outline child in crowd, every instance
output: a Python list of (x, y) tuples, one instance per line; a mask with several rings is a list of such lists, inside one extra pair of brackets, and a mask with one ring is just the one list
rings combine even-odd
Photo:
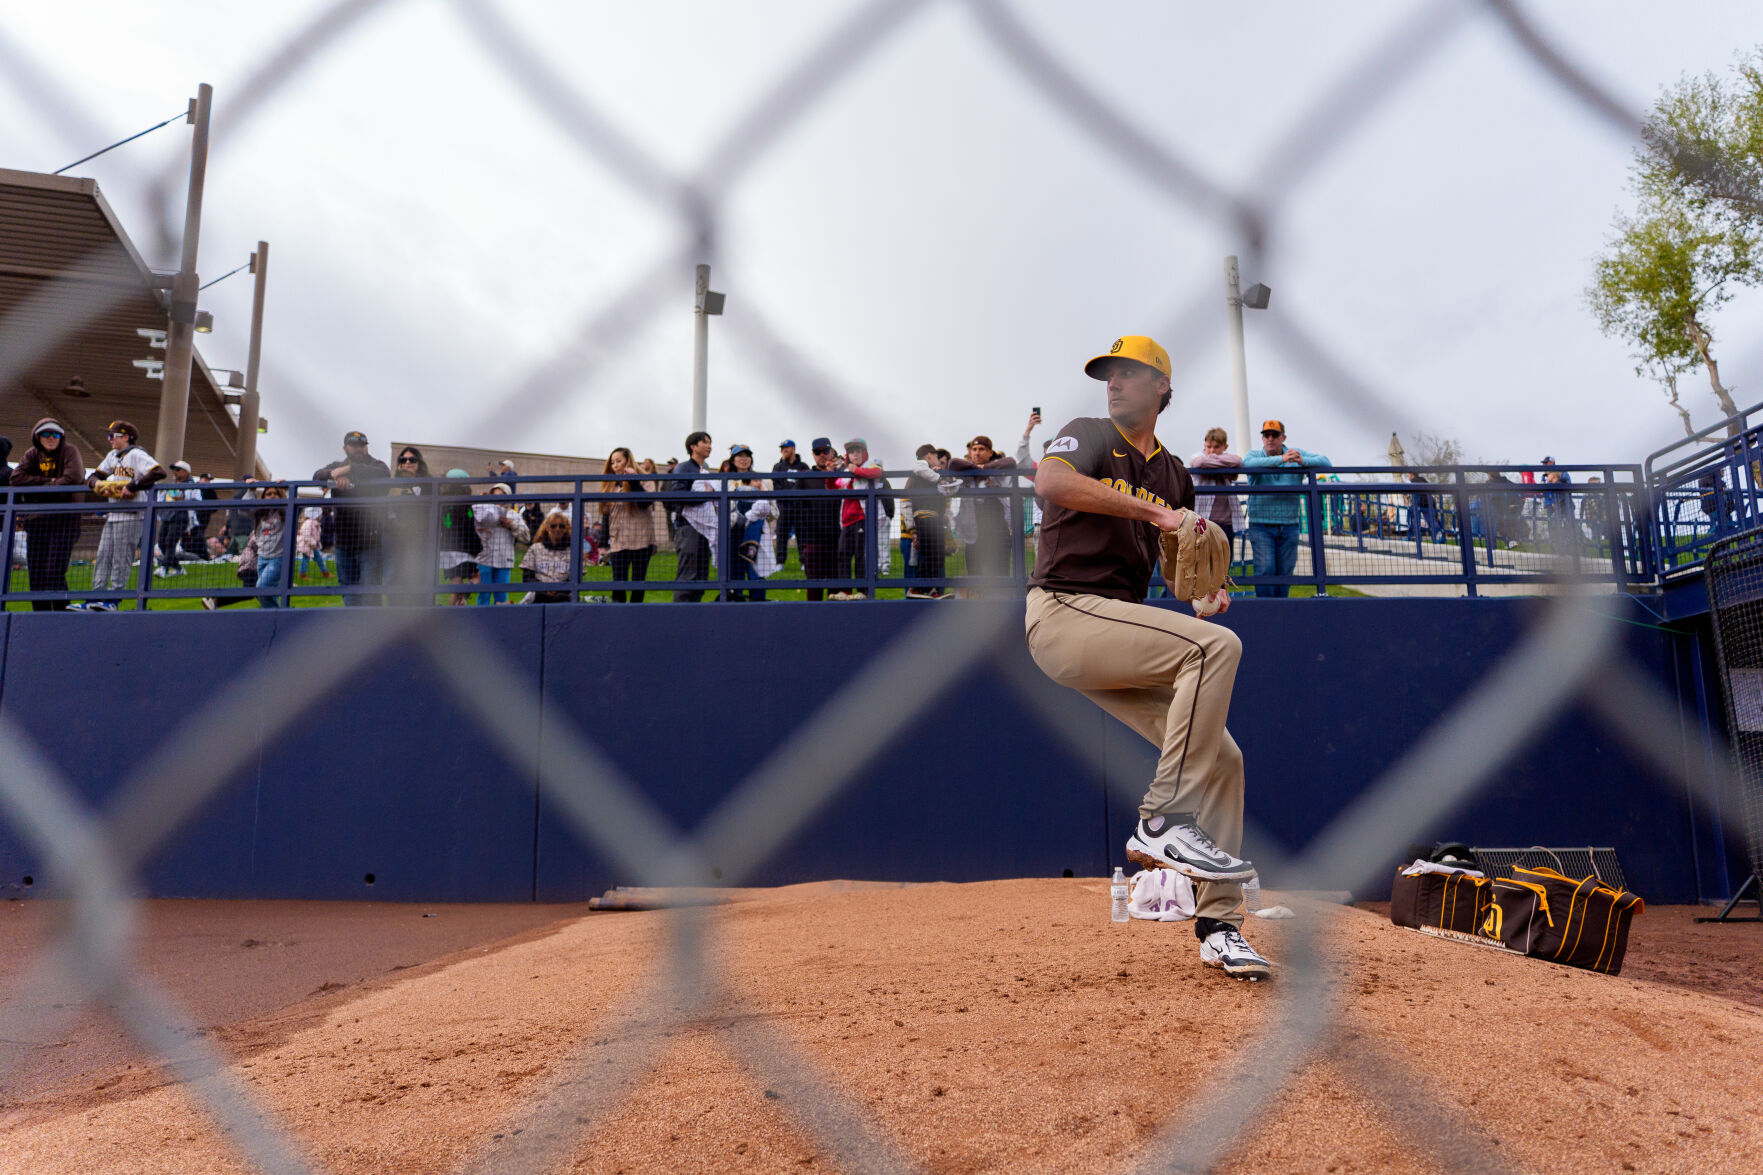
[(323, 507), (309, 506), (303, 510), (296, 536), (299, 576), (303, 578), (308, 575), (310, 563), (316, 559), (320, 578), (328, 577), (330, 573), (320, 544), (321, 538)]
[(283, 587), (282, 576), (285, 564), (286, 536), (287, 490), (280, 486), (270, 486), (262, 490), (260, 497), (268, 506), (257, 511), (250, 541), (255, 547), (257, 559), (257, 588), (268, 588), (268, 593), (259, 597), (260, 608), (275, 608), (281, 605), (276, 593)]

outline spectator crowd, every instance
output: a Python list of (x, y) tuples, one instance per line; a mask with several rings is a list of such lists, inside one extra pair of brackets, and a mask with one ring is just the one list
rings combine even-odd
[[(877, 579), (905, 579), (907, 598), (930, 600), (1008, 590), (1025, 570), (1040, 512), (1032, 493), (1032, 435), (1042, 421), (1036, 408), (1011, 454), (977, 434), (957, 452), (928, 443), (916, 447), (911, 465), (891, 479), (865, 438), (814, 437), (804, 452), (787, 437), (766, 470), (749, 444), (733, 443), (719, 462), (708, 432), (687, 435), (684, 459), (638, 459), (626, 445), (612, 449), (579, 514), (539, 499), (551, 476), (523, 490), (512, 459), (491, 463), (487, 486), (460, 467), (435, 471), (418, 448), (404, 445), (386, 462), (373, 455), (364, 432), (346, 433), (341, 456), (318, 467), (292, 504), (285, 486), (252, 482), (222, 490), (183, 460), (164, 467), (141, 444), (134, 424), (116, 419), (106, 429), (107, 450), (90, 469), (58, 419), (40, 419), (8, 480), (17, 492), (11, 562), (22, 565), (30, 591), (63, 595), (31, 602), (37, 610), (114, 611), (145, 554), (161, 582), (184, 576), (192, 564), (229, 564), (243, 591), (201, 598), (208, 609), (249, 602), (277, 608), (294, 585), (336, 585), (348, 606), (382, 603), (388, 590), (408, 603), (427, 598), (422, 579), (450, 605), (577, 600), (587, 567), (606, 568), (612, 586), (589, 598), (637, 604), (663, 589), (678, 603), (708, 599), (713, 568), (726, 567), (727, 602), (763, 602), (780, 587), (771, 580), (795, 558), (809, 601), (864, 599)], [(1238, 455), (1221, 427), (1209, 429), (1188, 461), (1198, 483), (1213, 489), (1198, 502), (1205, 517), (1241, 546), (1259, 579), (1293, 577), (1306, 518), (1307, 495), (1297, 492), (1228, 493), (1229, 485), (1297, 486), (1332, 463), (1325, 455), (1290, 444), (1282, 420), (1268, 419), (1257, 447)], [(68, 569), (88, 516), (67, 504), (104, 500), (87, 602), (69, 600)], [(1515, 493), (1472, 503), (1471, 537), (1510, 535), (1525, 501)], [(1408, 497), (1403, 530), (1439, 543), (1452, 527), (1433, 492), (1417, 487)], [(143, 544), (144, 511), (120, 505), (152, 494), (154, 535)], [(1328, 529), (1359, 528), (1366, 519), (1329, 506)], [(651, 567), (664, 545), (672, 551), (673, 577), (651, 580)], [(1549, 494), (1539, 509), (1573, 514), (1568, 494)], [(1256, 582), (1257, 596), (1286, 596), (1288, 584)], [(1570, 482), (1565, 472), (1544, 471), (1544, 482)]]

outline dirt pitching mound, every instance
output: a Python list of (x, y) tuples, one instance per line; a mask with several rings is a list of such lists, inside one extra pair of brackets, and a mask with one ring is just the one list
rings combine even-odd
[[(912, 1164), (934, 1171), (1123, 1171), (1249, 1059), (1250, 1045), (1291, 1011), (1292, 985), (1237, 983), (1201, 966), (1190, 924), (1109, 923), (1105, 882), (1081, 879), (884, 888), (794, 887), (708, 910), (594, 914), (542, 935), (386, 978), (314, 1013), (312, 1002), (214, 1031), (248, 1091), (324, 1171), (373, 1173), (495, 1170), (558, 1129), (544, 1108), (565, 1105), (570, 1142), (552, 1170), (693, 1172), (852, 1169), (803, 1121), (834, 1121), (816, 1093), (836, 1090), (864, 1127)], [(1763, 1070), (1763, 1009), (1644, 977), (1646, 966), (1609, 978), (1426, 938), (1391, 926), (1374, 912), (1295, 900), (1296, 923), (1251, 922), (1250, 936), (1277, 964), (1299, 925), (1318, 931), (1336, 1015), (1289, 1085), (1252, 1121), (1220, 1169), (1234, 1172), (1755, 1171), (1763, 1130), (1754, 1074)], [(115, 1094), (102, 1078), (9, 1104), (0, 1117), (0, 1172), (250, 1170), (183, 1088), (167, 1084)], [(721, 969), (708, 1014), (685, 1026), (666, 1019), (670, 931), (684, 918), (701, 919), (706, 953)], [(1730, 926), (1737, 973), (1757, 973), (1759, 934)], [(1653, 912), (1637, 920), (1630, 954), (1637, 964), (1665, 953), (1649, 945)]]

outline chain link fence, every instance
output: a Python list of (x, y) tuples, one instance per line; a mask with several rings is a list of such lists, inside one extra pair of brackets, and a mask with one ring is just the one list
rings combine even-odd
[[(581, 732), (560, 734), (568, 753), (541, 759), (528, 738), (531, 692), (501, 654), (441, 608), (336, 609), (241, 670), (236, 685), (181, 722), (100, 809), (91, 809), (15, 723), (4, 723), (0, 805), (65, 885), (66, 926), (0, 1006), (0, 1078), (87, 1007), (106, 1010), (184, 1083), (244, 1156), (266, 1172), (317, 1174), (318, 1166), (174, 1003), (128, 966), (137, 871), (242, 765), (249, 748), (212, 734), (255, 724), (267, 742), (364, 663), (389, 654), (427, 657), (505, 753), (557, 799), (578, 836), (637, 886), (710, 885), (713, 860), (723, 885), (738, 885), (842, 791), (864, 763), (983, 657), (1022, 638), (1018, 624), (952, 605), (930, 609), (857, 679), (851, 680), (693, 829), (676, 828)], [(1571, 48), (1548, 41), (1518, 3), (1421, 4), (1316, 96), (1264, 160), (1252, 189), (1232, 186), (1125, 114), (1003, 0), (871, 0), (857, 5), (768, 88), (689, 174), (672, 170), (563, 78), (492, 2), (460, 0), (451, 6), (488, 65), (593, 164), (674, 219), (676, 238), (618, 295), (583, 314), (564, 347), (484, 403), (464, 435), (534, 409), (564, 371), (580, 388), (675, 298), (693, 264), (717, 256), (730, 200), (794, 125), (930, 8), (957, 8), (980, 30), (990, 54), (1038, 92), (1046, 104), (1021, 116), (1072, 124), (1175, 208), (1220, 226), (1240, 241), (1246, 270), (1271, 270), (1291, 196), (1477, 20), (1503, 30), (1515, 68), (1538, 71), (1553, 83), (1556, 100), (1591, 123), (1639, 138), (1640, 117), (1574, 67)], [(1366, 868), (1468, 800), (1571, 704), (1596, 713), (1635, 754), (1713, 803), (1729, 792), (1716, 762), (1697, 774), (1645, 732), (1678, 726), (1678, 705), (1621, 655), (1608, 611), (1566, 592), (1541, 609), (1518, 646), (1296, 857), (1257, 862), (1284, 887), (1303, 889), (1316, 878), (1374, 883)], [(620, 1014), (614, 1043), (551, 1082), (523, 1132), (495, 1158), (497, 1171), (543, 1171), (564, 1162), (658, 1056), (662, 1035), (701, 1021), (726, 995), (698, 912), (682, 912), (669, 954)], [(1229, 1154), (1328, 1038), (1337, 1010), (1315, 927), (1294, 935), (1278, 979), (1291, 990), (1229, 1078), (1213, 1084), (1139, 1154), (1139, 1169), (1205, 1171)], [(731, 1033), (741, 1061), (842, 1171), (910, 1171), (919, 1164), (785, 1035), (749, 1019)], [(385, 3), (343, 0), (299, 28), (219, 106), (210, 149), (219, 157), (254, 134), (272, 97), (302, 84)], [(1413, 1138), (1455, 1170), (1497, 1172), (1511, 1167), (1423, 1083), (1369, 1043), (1343, 1058), (1366, 1090), (1396, 1106)], [(725, 324), (732, 342), (756, 357), (792, 406), (826, 415), (856, 410), (862, 398), (757, 305)], [(1287, 317), (1270, 316), (1266, 330), (1340, 412), (1417, 426), (1410, 408), (1360, 376), (1350, 355)], [(1178, 367), (1216, 330), (1216, 283), (1207, 279), (1162, 334)], [(1087, 702), (1077, 698), (1023, 688), (1081, 754), (1095, 754), (1093, 729), (1070, 719)], [(0, 33), (0, 55), (37, 77), (38, 101), (59, 126), (77, 122), (54, 79)], [(1381, 503), (1354, 517), (1368, 541), (1411, 541), (1402, 517), (1385, 517)], [(182, 203), (179, 172), (157, 178), (162, 239), (174, 242)], [(273, 681), (279, 707), (256, 714), (257, 689)], [(301, 411), (322, 415), (324, 400), (288, 389)], [(77, 291), (92, 317), (103, 311), (102, 288)], [(815, 751), (836, 732), (843, 752), (831, 765)], [(12, 353), (0, 365), (20, 370), (32, 356)]]

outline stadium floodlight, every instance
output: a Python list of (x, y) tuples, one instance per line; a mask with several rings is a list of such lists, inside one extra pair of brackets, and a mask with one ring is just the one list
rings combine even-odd
[(1245, 305), (1252, 309), (1267, 309), (1272, 291), (1263, 283), (1254, 283), (1246, 292), (1239, 289), (1238, 259), (1235, 255), (1226, 257), (1224, 265), (1227, 282), (1227, 302), (1233, 382), (1233, 400), (1237, 443), (1245, 452), (1252, 439), (1247, 395), (1246, 364), (1242, 319), (1242, 310)]
[(140, 337), (146, 339), (151, 347), (158, 350), (165, 350), (167, 346), (167, 331), (163, 329), (149, 328), (136, 328), (135, 334)]
[(708, 317), (724, 314), (725, 293), (709, 290), (710, 267), (707, 263), (696, 266), (694, 313), (694, 375), (692, 413), (693, 429), (698, 432), (707, 429), (707, 377)]

